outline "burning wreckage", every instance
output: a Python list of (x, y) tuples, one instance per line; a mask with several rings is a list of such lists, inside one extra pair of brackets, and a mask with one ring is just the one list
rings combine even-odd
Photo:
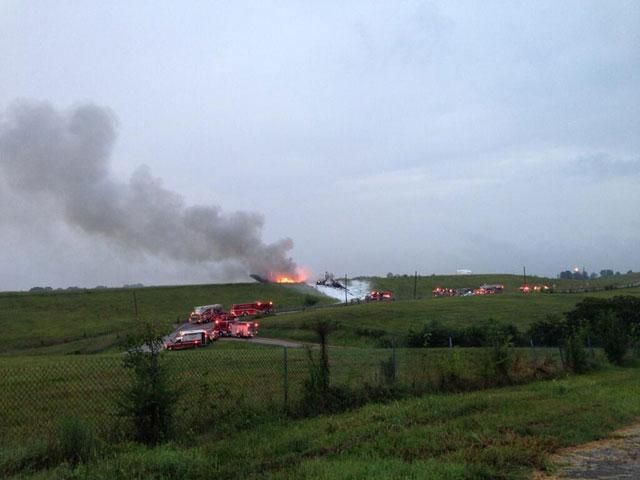
[(333, 274), (328, 272), (325, 272), (325, 276), (323, 279), (319, 279), (316, 283), (316, 285), (325, 286), (340, 289), (346, 289), (346, 287), (336, 280), (335, 279)]

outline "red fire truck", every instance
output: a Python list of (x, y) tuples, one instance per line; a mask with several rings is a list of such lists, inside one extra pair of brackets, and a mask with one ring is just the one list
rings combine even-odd
[(213, 305), (195, 306), (189, 317), (189, 322), (193, 324), (209, 323), (214, 320), (214, 317), (224, 312), (221, 304), (214, 304)]
[(233, 304), (229, 312), (232, 316), (237, 317), (241, 317), (261, 315), (267, 315), (273, 313), (273, 301), (265, 302), (258, 301), (251, 303), (237, 304)]
[(259, 326), (258, 322), (246, 321), (236, 321), (231, 323), (230, 328), (230, 332), (231, 336), (235, 337), (246, 338), (251, 338), (256, 335), (257, 335)]
[(217, 315), (214, 320), (214, 331), (216, 331), (218, 336), (231, 336), (231, 328), (232, 324), (236, 322), (236, 318), (230, 314), (226, 313), (222, 313), (224, 314)]
[(393, 292), (389, 291), (375, 291), (375, 290), (370, 292), (365, 298), (365, 302), (378, 301), (393, 301), (394, 299)]

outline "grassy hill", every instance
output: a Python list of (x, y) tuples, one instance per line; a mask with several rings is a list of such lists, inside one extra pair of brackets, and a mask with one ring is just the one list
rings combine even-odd
[(380, 338), (404, 337), (410, 329), (416, 330), (432, 320), (438, 320), (445, 324), (457, 327), (492, 319), (515, 324), (522, 332), (533, 322), (544, 319), (548, 314), (562, 314), (572, 309), (579, 302), (588, 296), (603, 297), (625, 294), (640, 295), (640, 289), (629, 289), (600, 292), (572, 294), (502, 295), (475, 297), (430, 298), (422, 300), (409, 300), (377, 304), (344, 305), (281, 316), (267, 318), (262, 321), (262, 334), (302, 341), (315, 341), (315, 336), (311, 329), (314, 322), (323, 318), (330, 318), (340, 323), (340, 327), (330, 338), (330, 343), (342, 345), (378, 346)]
[[(168, 326), (177, 321), (184, 321), (194, 305), (220, 303), (227, 307), (231, 304), (264, 299), (272, 299), (279, 310), (302, 306), (308, 295), (316, 296), (319, 307), (330, 306), (335, 300), (318, 294), (315, 290), (298, 285), (251, 284), (229, 284), (152, 287), (133, 289), (101, 289), (72, 292), (26, 293), (0, 293), (0, 324), (3, 334), (0, 338), (0, 354), (13, 352), (53, 354), (62, 353), (88, 353), (106, 351), (135, 327), (136, 307), (139, 319), (157, 321)], [(522, 277), (515, 275), (485, 275), (439, 276), (417, 277), (417, 300), (413, 300), (414, 277), (369, 278), (372, 288), (393, 290), (399, 300), (390, 304), (342, 305), (327, 308), (313, 308), (306, 311), (268, 318), (263, 323), (262, 335), (309, 341), (316, 341), (308, 325), (320, 318), (330, 317), (340, 322), (341, 328), (331, 339), (332, 343), (343, 345), (378, 346), (380, 337), (404, 336), (410, 328), (417, 329), (430, 320), (439, 320), (455, 327), (492, 318), (513, 323), (524, 329), (533, 322), (553, 313), (562, 314), (588, 295), (605, 296), (620, 294), (640, 294), (639, 288), (588, 293), (523, 295), (518, 292)], [(530, 283), (546, 283), (565, 290), (580, 290), (630, 284), (640, 281), (640, 274), (629, 274), (586, 282), (530, 277)], [(502, 283), (506, 289), (503, 295), (479, 297), (432, 298), (431, 292), (437, 285), (455, 288), (479, 286), (484, 283)]]
[[(519, 294), (519, 288), (523, 283), (523, 275), (499, 274), (483, 274), (479, 275), (444, 275), (418, 276), (416, 283), (416, 298), (430, 298), (432, 290), (437, 287), (456, 288), (477, 287), (483, 284), (504, 284), (506, 294)], [(527, 284), (543, 284), (553, 288), (557, 292), (576, 292), (586, 290), (602, 290), (606, 288), (613, 288), (631, 285), (640, 286), (640, 272), (616, 276), (586, 280), (570, 280), (532, 276), (527, 276)], [(391, 278), (374, 277), (365, 279), (371, 282), (373, 288), (388, 290), (392, 290), (398, 299), (414, 299), (414, 276), (398, 276)]]
[[(543, 283), (556, 286), (557, 290), (573, 291), (577, 293), (534, 294), (524, 295), (517, 290), (522, 283), (521, 277), (513, 275), (482, 275), (417, 277), (417, 300), (413, 300), (414, 277), (376, 278), (368, 279), (374, 288), (392, 290), (398, 300), (394, 302), (336, 306), (265, 319), (262, 330), (264, 336), (274, 336), (303, 341), (315, 341), (315, 335), (311, 329), (312, 324), (322, 318), (330, 318), (340, 323), (340, 329), (331, 335), (330, 342), (340, 345), (378, 346), (394, 337), (401, 339), (412, 329), (416, 330), (434, 319), (455, 328), (492, 319), (512, 323), (524, 332), (533, 322), (545, 319), (547, 315), (567, 312), (587, 296), (610, 297), (617, 295), (640, 295), (640, 287), (605, 289), (605, 287), (629, 285), (638, 282), (640, 273), (604, 279), (597, 283), (571, 280), (546, 279), (535, 277), (527, 279), (531, 283)], [(433, 298), (430, 291), (437, 286), (456, 288), (479, 286), (484, 283), (502, 283), (505, 287), (505, 293), (497, 295), (461, 297)]]
[(130, 289), (86, 290), (78, 292), (26, 293), (0, 293), (0, 325), (2, 332), (0, 339), (0, 353), (18, 350), (36, 349), (42, 353), (57, 353), (102, 351), (113, 345), (118, 339), (135, 328), (136, 308), (140, 319), (156, 321), (167, 325), (184, 320), (195, 305), (221, 303), (227, 308), (233, 303), (251, 302), (259, 299), (272, 300), (277, 308), (289, 308), (302, 305), (307, 295), (316, 295), (319, 304), (329, 304), (334, 301), (318, 294), (312, 289), (302, 289), (297, 286), (250, 283), (252, 284), (229, 284), (153, 287)]
[[(308, 352), (229, 341), (188, 352), (169, 352), (163, 357), (176, 385), (189, 386), (193, 395), (182, 397), (178, 410), (186, 419), (203, 419), (207, 422), (175, 442), (153, 448), (123, 442), (114, 414), (115, 399), (125, 380), (120, 352), (91, 355), (58, 355), (65, 353), (87, 353), (107, 350), (135, 326), (135, 304), (141, 319), (156, 319), (169, 324), (185, 317), (194, 305), (271, 299), (282, 309), (301, 305), (315, 291), (299, 286), (248, 284), (232, 284), (35, 294), (0, 294), (0, 322), (4, 334), (0, 342), (3, 392), (0, 427), (43, 442), (21, 444), (13, 434), (5, 435), (6, 444), (0, 443), (0, 476), (8, 478), (211, 478), (460, 478), (526, 478), (532, 468), (546, 468), (549, 454), (557, 449), (596, 438), (638, 418), (638, 368), (604, 368), (596, 373), (498, 389), (454, 394), (439, 393), (369, 405), (345, 413), (302, 420), (282, 415), (281, 404), (302, 400), (303, 386), (309, 374)], [(522, 329), (551, 313), (562, 314), (587, 296), (640, 295), (640, 288), (591, 292), (523, 295), (516, 291), (520, 280), (515, 276), (425, 277), (419, 279), (420, 299), (413, 298), (413, 278), (370, 279), (374, 287), (394, 289), (400, 299), (390, 303), (331, 305), (334, 300), (319, 296), (319, 307), (265, 318), (261, 335), (315, 341), (310, 325), (320, 319), (336, 319), (342, 327), (331, 336), (332, 383), (342, 385), (378, 385), (391, 354), (398, 365), (396, 381), (412, 386), (448, 365), (459, 373), (482, 367), (485, 352), (480, 349), (358, 349), (379, 344), (381, 339), (399, 336), (434, 319), (449, 325), (466, 325), (492, 318), (512, 322)], [(68, 463), (50, 463), (45, 423), (52, 433), (58, 419), (67, 415), (82, 417), (83, 413), (113, 423), (115, 441), (77, 468)], [(469, 279), (482, 283), (504, 283), (507, 292), (495, 296), (431, 298), (431, 286), (474, 286)], [(523, 359), (558, 354), (557, 349), (519, 349)], [(570, 289), (579, 290), (579, 284), (568, 283)]]

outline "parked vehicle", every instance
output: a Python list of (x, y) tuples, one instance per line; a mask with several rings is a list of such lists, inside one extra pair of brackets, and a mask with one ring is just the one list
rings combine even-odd
[(482, 284), (478, 289), (474, 290), (474, 295), (486, 295), (499, 294), (504, 292), (504, 286), (500, 284)]
[(214, 320), (214, 329), (218, 337), (231, 336), (231, 328), (232, 324), (236, 322), (236, 318), (228, 313), (222, 313), (224, 314), (217, 315)]
[(251, 338), (256, 335), (257, 335), (259, 326), (258, 322), (244, 321), (236, 321), (231, 323), (230, 328), (230, 332), (232, 337), (247, 338)]
[(232, 306), (229, 313), (235, 317), (241, 317), (261, 315), (265, 315), (270, 314), (274, 312), (273, 305), (273, 301), (265, 302), (257, 301), (252, 303), (234, 304)]
[(206, 333), (203, 331), (194, 331), (192, 332), (181, 332), (172, 340), (167, 341), (165, 344), (166, 350), (176, 350), (202, 347), (206, 342)]
[(546, 285), (533, 285), (525, 284), (519, 287), (519, 291), (526, 294), (531, 293), (536, 293), (545, 292), (545, 293), (549, 291), (549, 287)]
[(452, 288), (436, 287), (436, 288), (432, 290), (432, 295), (435, 297), (442, 297), (455, 296), (456, 294), (456, 290)]
[(391, 301), (395, 300), (394, 296), (392, 291), (377, 291), (373, 290), (369, 295), (365, 296), (365, 302), (382, 301)]
[(223, 307), (219, 304), (212, 304), (214, 305), (195, 306), (189, 317), (189, 322), (193, 324), (197, 324), (208, 323), (212, 321), (216, 315), (223, 312)]

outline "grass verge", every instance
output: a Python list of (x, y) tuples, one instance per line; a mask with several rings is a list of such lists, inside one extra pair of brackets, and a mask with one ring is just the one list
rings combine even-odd
[(353, 412), (298, 421), (278, 419), (223, 438), (218, 435), (201, 435), (190, 445), (170, 444), (151, 449), (129, 444), (119, 447), (75, 468), (65, 463), (53, 469), (33, 472), (9, 470), (11, 465), (21, 465), (18, 453), (3, 453), (0, 470), (6, 477), (20, 473), (20, 478), (93, 478), (98, 479), (167, 478), (264, 478), (353, 479), (357, 478), (506, 479), (526, 478), (533, 468), (548, 469), (548, 455), (559, 448), (601, 438), (620, 426), (634, 422), (640, 415), (640, 370), (612, 368), (581, 376), (520, 386), (469, 393), (432, 395), (381, 405), (370, 405)]

